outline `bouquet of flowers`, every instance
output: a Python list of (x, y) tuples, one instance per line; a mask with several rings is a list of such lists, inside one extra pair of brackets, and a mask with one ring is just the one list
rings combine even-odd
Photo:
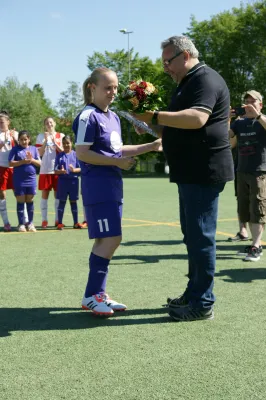
[(144, 81), (140, 79), (139, 80), (131, 81), (125, 88), (123, 86), (117, 101), (117, 108), (120, 110), (130, 111), (136, 113), (142, 113), (148, 110), (154, 110), (159, 108), (162, 104), (162, 100), (159, 94), (158, 90), (152, 83)]

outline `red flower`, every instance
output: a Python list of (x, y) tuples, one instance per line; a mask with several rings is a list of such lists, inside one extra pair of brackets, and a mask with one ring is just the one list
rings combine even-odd
[(145, 89), (147, 87), (147, 83), (145, 81), (141, 81), (139, 84), (139, 87)]
[(136, 98), (137, 97), (139, 101), (141, 101), (145, 99), (146, 99), (147, 96), (143, 88), (139, 87), (138, 86), (135, 90), (136, 94)]

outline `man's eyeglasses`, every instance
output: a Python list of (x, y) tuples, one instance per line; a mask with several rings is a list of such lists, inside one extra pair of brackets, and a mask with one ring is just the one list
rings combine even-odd
[(164, 67), (168, 67), (173, 60), (181, 54), (184, 52), (182, 51), (177, 53), (174, 55), (174, 56), (167, 60), (165, 60), (162, 62)]

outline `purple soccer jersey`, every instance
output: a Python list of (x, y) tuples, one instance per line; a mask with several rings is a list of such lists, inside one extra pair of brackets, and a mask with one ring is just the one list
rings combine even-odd
[(79, 175), (79, 173), (74, 173), (69, 169), (69, 165), (71, 165), (75, 168), (80, 168), (80, 165), (78, 159), (77, 161), (76, 152), (72, 150), (70, 151), (72, 152), (68, 153), (62, 152), (58, 154), (57, 155), (55, 161), (55, 170), (61, 170), (62, 166), (67, 172), (67, 174), (65, 174), (59, 175), (59, 180), (63, 180), (76, 178), (77, 179)]
[[(110, 110), (104, 112), (92, 104), (85, 107), (81, 113), (75, 119), (73, 125), (73, 129), (76, 139), (76, 145), (89, 145), (91, 150), (97, 153), (108, 157), (119, 158), (122, 156), (122, 142), (120, 121), (118, 116)], [(117, 167), (113, 166), (105, 166), (88, 164), (80, 161), (81, 171), (81, 188), (84, 206), (99, 203), (112, 201), (117, 202), (122, 202), (123, 196), (123, 187), (121, 170)]]
[[(36, 188), (36, 167), (32, 164), (24, 164), (17, 167), (14, 167), (13, 172), (13, 182), (15, 190), (16, 191), (23, 187), (29, 187)], [(30, 146), (25, 148), (19, 145), (12, 148), (10, 152), (8, 160), (11, 161), (19, 161), (23, 160), (27, 158), (27, 152), (30, 152), (32, 156), (35, 160), (41, 160), (37, 148), (34, 146)]]
[(81, 168), (76, 156), (76, 152), (72, 150), (70, 153), (60, 152), (62, 153), (57, 154), (55, 162), (55, 170), (61, 170), (62, 165), (67, 172), (68, 173), (58, 175), (58, 179), (57, 190), (56, 198), (63, 201), (67, 201), (68, 196), (70, 201), (74, 201), (78, 200), (79, 196), (79, 182), (78, 177), (79, 173), (74, 173), (70, 170), (69, 165), (71, 165), (75, 168)]

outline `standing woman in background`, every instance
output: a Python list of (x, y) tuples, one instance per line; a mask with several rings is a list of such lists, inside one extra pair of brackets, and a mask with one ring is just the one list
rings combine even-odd
[(0, 212), (4, 225), (4, 232), (10, 232), (11, 228), (8, 217), (7, 213), (6, 200), (6, 190), (13, 189), (12, 177), (13, 175), (13, 168), (10, 168), (8, 159), (10, 151), (15, 145), (18, 138), (18, 133), (14, 130), (9, 130), (10, 120), (9, 115), (4, 111), (0, 111)]
[(54, 203), (55, 211), (55, 227), (58, 223), (58, 206), (59, 202), (56, 198), (57, 182), (58, 176), (54, 172), (56, 154), (63, 151), (62, 141), (64, 134), (55, 131), (56, 121), (51, 117), (46, 117), (44, 121), (45, 133), (40, 133), (37, 137), (36, 142), (36, 146), (42, 159), (40, 171), (38, 190), (42, 190), (41, 208), (42, 220), (42, 228), (46, 229), (48, 225), (48, 202), (49, 194), (52, 189), (54, 190), (55, 204)]
[(81, 167), (81, 181), (83, 202), (86, 212), (90, 239), (95, 239), (89, 259), (89, 276), (84, 296), (82, 302), (82, 308), (90, 310), (97, 315), (110, 316), (116, 311), (126, 310), (126, 306), (111, 299), (105, 291), (109, 264), (122, 239), (121, 221), (122, 217), (123, 189), (122, 175), (121, 170), (129, 170), (135, 163), (134, 156), (152, 151), (159, 151), (161, 147), (161, 140), (159, 139), (151, 143), (136, 145), (123, 146), (121, 134), (121, 130), (119, 117), (108, 108), (117, 94), (118, 82), (117, 75), (112, 70), (105, 68), (97, 68), (92, 73), (90, 77), (86, 79), (83, 85), (84, 102), (86, 106), (76, 118), (72, 126), (76, 137), (76, 151)]

